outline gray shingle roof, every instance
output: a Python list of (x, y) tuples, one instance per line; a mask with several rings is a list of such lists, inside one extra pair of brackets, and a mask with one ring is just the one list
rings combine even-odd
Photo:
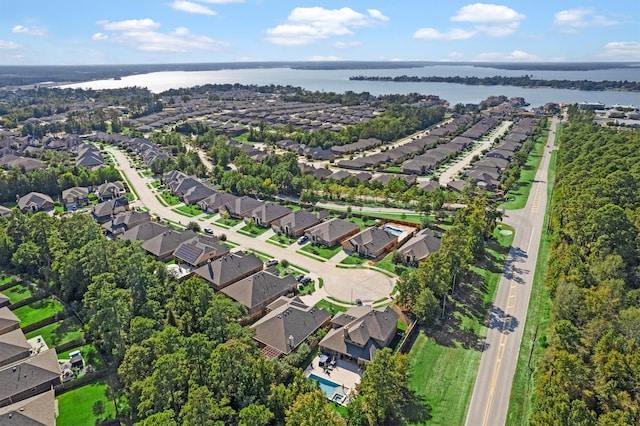
[(288, 354), (325, 323), (329, 320), (330, 316), (328, 312), (319, 308), (306, 306), (298, 297), (292, 299), (282, 298), (273, 303), (280, 302), (275, 308), (251, 326), (256, 331), (254, 339), (261, 343), (276, 349), (280, 354)]
[(159, 258), (169, 255), (183, 242), (197, 235), (191, 230), (180, 231), (170, 230), (171, 231), (166, 231), (142, 243), (142, 248)]
[(198, 268), (194, 272), (202, 277), (216, 287), (221, 288), (234, 282), (242, 278), (252, 272), (256, 272), (262, 269), (264, 265), (262, 261), (253, 253), (246, 255), (240, 252), (236, 252), (217, 259)]
[(267, 303), (293, 290), (298, 283), (292, 275), (281, 277), (274, 275), (267, 271), (261, 271), (232, 284), (221, 290), (225, 294), (250, 309), (254, 308), (262, 304)]
[(405, 257), (410, 256), (418, 261), (420, 261), (424, 259), (434, 252), (440, 250), (441, 240), (430, 229), (426, 228), (413, 237), (397, 251)]
[(0, 408), (0, 424), (10, 426), (55, 426), (56, 422), (56, 407), (55, 392), (52, 388), (51, 390), (4, 407)]
[(59, 380), (61, 372), (58, 362), (56, 353), (54, 349), (50, 349), (39, 353), (31, 357), (3, 367), (0, 371), (0, 401), (1, 401), (24, 392), (48, 382)]
[(312, 237), (320, 238), (325, 241), (332, 241), (344, 238), (346, 236), (359, 229), (358, 225), (352, 222), (338, 218), (334, 218), (307, 229), (306, 234)]

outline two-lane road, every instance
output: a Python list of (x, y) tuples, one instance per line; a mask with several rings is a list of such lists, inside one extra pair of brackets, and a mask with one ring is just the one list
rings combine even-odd
[(466, 420), (466, 426), (501, 426), (505, 424), (514, 374), (520, 348), (534, 276), (547, 200), (547, 183), (550, 153), (558, 120), (554, 118), (551, 123), (551, 130), (525, 208), (521, 210), (507, 211), (503, 221), (515, 229), (515, 236), (497, 292), (491, 315), (490, 324), (485, 343)]

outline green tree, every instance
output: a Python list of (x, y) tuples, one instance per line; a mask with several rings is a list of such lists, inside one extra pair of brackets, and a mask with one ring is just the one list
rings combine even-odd
[(299, 394), (292, 405), (286, 412), (286, 426), (315, 426), (319, 425), (328, 426), (346, 426), (345, 420), (333, 411), (325, 395), (319, 389), (312, 392)]
[(264, 405), (251, 404), (240, 411), (239, 416), (239, 426), (265, 426), (269, 424), (274, 417), (273, 413)]
[(408, 359), (406, 355), (394, 355), (390, 348), (385, 348), (376, 352), (374, 358), (367, 366), (360, 385), (363, 401), (363, 407), (371, 426), (387, 424), (403, 412), (404, 404), (404, 393), (408, 387)]

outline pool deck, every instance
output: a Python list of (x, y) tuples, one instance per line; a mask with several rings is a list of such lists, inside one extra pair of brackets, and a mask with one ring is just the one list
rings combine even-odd
[[(364, 370), (358, 370), (356, 363), (338, 359), (334, 368), (329, 373), (325, 373), (324, 368), (319, 366), (319, 358), (317, 355), (313, 360), (309, 367), (303, 372), (307, 378), (310, 374), (312, 374), (343, 386), (344, 393), (338, 391), (336, 392), (347, 396), (356, 389), (356, 384), (360, 384), (361, 376)], [(348, 398), (347, 398), (340, 403), (345, 406), (349, 399)]]
[(398, 233), (399, 234), (394, 233), (398, 238), (398, 245), (402, 244), (414, 235), (418, 228), (402, 224), (395, 222), (386, 222), (381, 228), (390, 227), (402, 232)]

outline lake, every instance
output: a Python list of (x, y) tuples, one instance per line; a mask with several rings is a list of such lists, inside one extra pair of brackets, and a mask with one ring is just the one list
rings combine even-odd
[(458, 103), (478, 103), (492, 95), (503, 95), (509, 97), (522, 97), (534, 107), (550, 102), (563, 103), (573, 103), (587, 101), (597, 101), (609, 106), (615, 104), (640, 105), (640, 92), (586, 91), (546, 88), (523, 88), (512, 86), (473, 86), (449, 83), (371, 81), (352, 81), (348, 78), (355, 75), (374, 76), (467, 76), (486, 77), (498, 75), (507, 76), (530, 75), (534, 78), (576, 80), (624, 80), (637, 81), (640, 74), (639, 68), (617, 68), (604, 70), (572, 71), (509, 70), (461, 65), (436, 65), (417, 68), (342, 70), (303, 70), (287, 68), (262, 68), (207, 71), (171, 71), (125, 76), (118, 80), (98, 80), (67, 85), (60, 87), (102, 89), (137, 86), (146, 87), (155, 94), (169, 89), (209, 84), (280, 85), (289, 85), (309, 90), (342, 93), (346, 91), (368, 92), (373, 95), (419, 93), (427, 95), (436, 95), (454, 105)]

